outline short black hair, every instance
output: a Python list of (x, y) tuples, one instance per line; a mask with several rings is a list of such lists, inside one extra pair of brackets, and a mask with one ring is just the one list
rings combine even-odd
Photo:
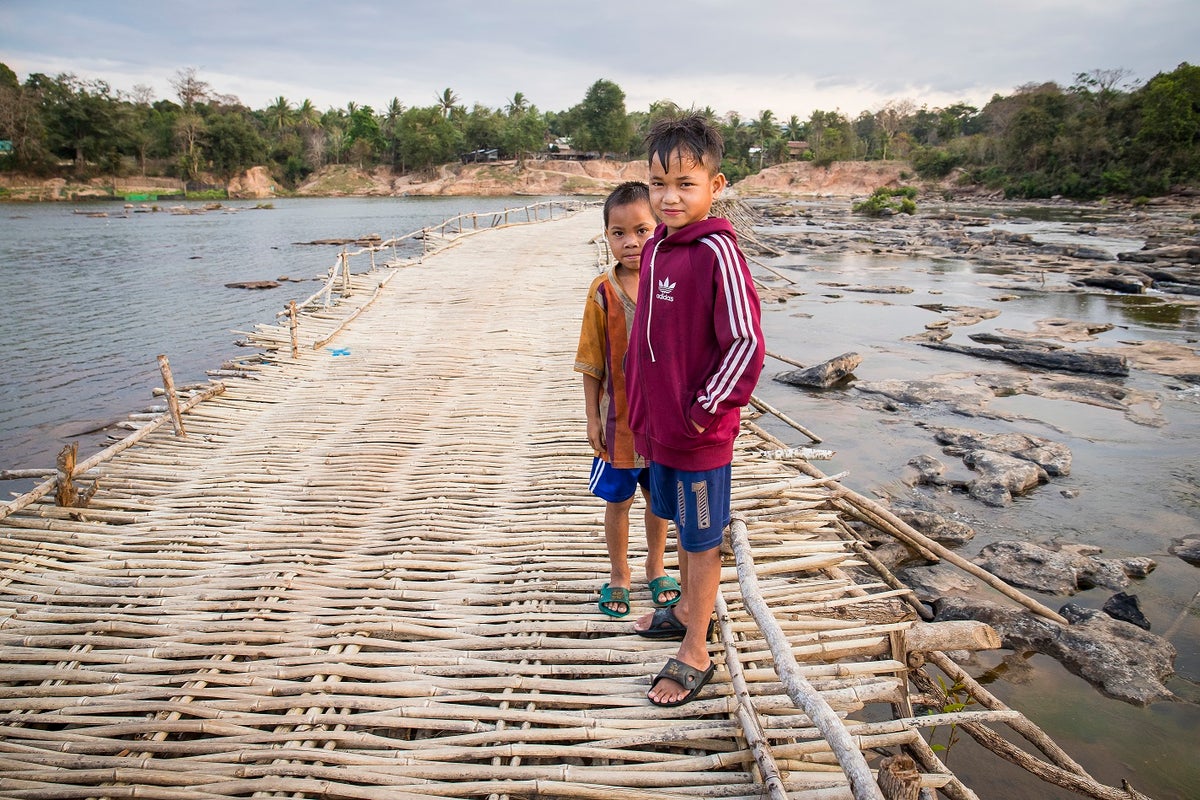
[(706, 164), (713, 176), (719, 171), (724, 151), (723, 137), (718, 129), (710, 123), (705, 115), (699, 112), (691, 112), (681, 116), (663, 118), (653, 125), (645, 140), (650, 165), (656, 156), (664, 169), (669, 169), (668, 160), (676, 151), (682, 156), (689, 156), (698, 164)]
[(637, 181), (628, 181), (617, 186), (606, 198), (603, 208), (603, 222), (607, 230), (611, 210), (617, 207), (644, 202), (649, 208), (650, 204), (649, 191), (646, 183)]

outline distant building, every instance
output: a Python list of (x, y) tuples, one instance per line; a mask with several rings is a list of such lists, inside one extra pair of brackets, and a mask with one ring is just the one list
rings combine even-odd
[(498, 161), (498, 148), (485, 148), (462, 154), (461, 157), (463, 164), (474, 163), (493, 162)]
[(601, 158), (602, 154), (595, 151), (580, 151), (572, 148), (570, 137), (558, 137), (547, 140), (545, 156), (550, 159), (569, 160), (591, 160)]
[(790, 159), (797, 159), (802, 158), (805, 151), (809, 150), (809, 143), (806, 141), (787, 141), (788, 155)]

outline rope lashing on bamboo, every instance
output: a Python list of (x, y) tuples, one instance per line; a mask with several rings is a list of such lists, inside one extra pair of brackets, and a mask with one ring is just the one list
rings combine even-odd
[(884, 800), (862, 753), (851, 738), (841, 720), (821, 695), (798, 670), (798, 666), (786, 637), (780, 629), (770, 609), (761, 599), (745, 521), (739, 517), (734, 517), (728, 528), (737, 563), (738, 578), (744, 605), (754, 618), (770, 648), (777, 672), (789, 696), (798, 707), (804, 710), (830, 745), (849, 780), (855, 800)]

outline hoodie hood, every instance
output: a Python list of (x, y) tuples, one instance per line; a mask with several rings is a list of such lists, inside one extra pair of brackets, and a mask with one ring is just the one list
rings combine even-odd
[(666, 226), (660, 223), (657, 227), (654, 235), (654, 239), (661, 239), (661, 248), (665, 250), (678, 246), (690, 244), (704, 236), (720, 232), (727, 233), (733, 237), (736, 243), (736, 234), (732, 225), (728, 220), (722, 217), (709, 217), (674, 232), (668, 236)]

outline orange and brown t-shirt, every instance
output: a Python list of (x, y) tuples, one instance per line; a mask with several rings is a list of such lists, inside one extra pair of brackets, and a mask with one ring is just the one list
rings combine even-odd
[(607, 452), (597, 454), (617, 468), (644, 467), (644, 461), (634, 450), (632, 433), (629, 427), (624, 365), (636, 302), (625, 295), (611, 269), (592, 280), (584, 312), (574, 370), (594, 377), (601, 382), (600, 411)]

